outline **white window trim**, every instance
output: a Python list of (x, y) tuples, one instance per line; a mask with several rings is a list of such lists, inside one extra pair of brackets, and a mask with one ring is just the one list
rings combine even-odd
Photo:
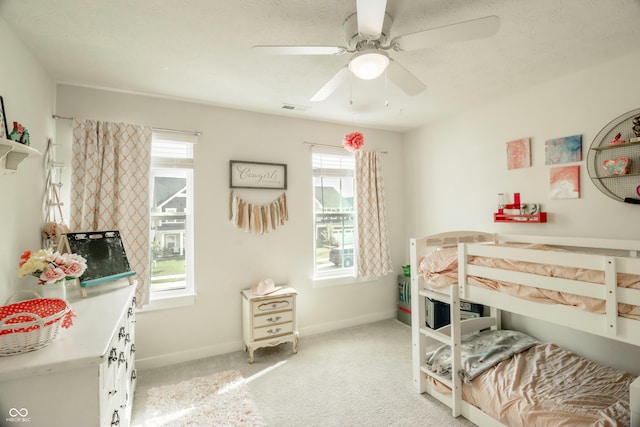
[[(154, 291), (149, 287), (149, 302), (139, 311), (143, 312), (161, 310), (194, 305), (197, 293), (195, 284), (194, 257), (194, 212), (193, 208), (194, 194), (186, 200), (190, 201), (185, 208), (185, 212), (192, 220), (187, 222), (185, 233), (193, 237), (188, 240), (185, 250), (193, 255), (187, 258), (186, 273), (186, 283), (188, 283), (186, 289), (174, 290)], [(180, 159), (164, 158), (151, 158), (151, 169), (190, 169), (191, 189), (193, 194), (195, 186), (193, 180), (194, 172), (193, 168), (194, 162), (194, 158)], [(169, 132), (153, 131), (153, 140), (158, 140), (173, 141), (183, 143), (190, 143), (194, 145), (197, 143), (197, 136), (186, 134), (177, 134)]]
[(370, 283), (370, 282), (380, 280), (380, 278), (375, 278), (355, 277), (351, 275), (349, 276), (340, 276), (328, 277), (324, 278), (318, 277), (312, 278), (312, 288), (325, 288), (352, 285), (365, 282)]
[[(337, 272), (334, 274), (327, 273), (323, 274), (317, 274), (316, 267), (316, 257), (314, 252), (312, 263), (313, 269), (311, 278), (314, 288), (330, 287), (348, 285), (364, 281), (370, 281), (357, 277), (358, 272), (357, 267), (355, 262), (352, 270)], [(353, 178), (354, 192), (354, 204), (355, 202), (355, 192), (357, 192), (355, 177), (355, 166), (354, 170), (326, 168), (322, 169), (331, 172), (327, 175), (333, 178), (348, 177)], [(342, 153), (337, 154), (335, 149), (325, 149), (318, 147), (313, 147), (312, 154), (312, 175), (314, 178), (325, 174), (317, 173), (313, 166), (313, 158), (314, 154), (325, 154), (343, 157), (350, 157), (350, 155)], [(357, 206), (353, 205), (354, 223), (354, 248), (354, 257), (357, 250)], [(314, 209), (313, 214), (313, 244), (315, 249), (316, 239), (316, 214)], [(315, 209), (315, 189), (312, 184), (313, 196), (312, 198)]]
[[(183, 293), (179, 295), (168, 295), (153, 299), (137, 311), (142, 313), (146, 312), (176, 308), (195, 305), (196, 293), (191, 293), (187, 294)], [(172, 291), (163, 291), (167, 293)]]

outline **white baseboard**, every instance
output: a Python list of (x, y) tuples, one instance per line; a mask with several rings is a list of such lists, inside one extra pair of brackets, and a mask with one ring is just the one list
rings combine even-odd
[(300, 329), (300, 336), (308, 336), (332, 331), (379, 321), (394, 318), (397, 316), (397, 310), (393, 309), (388, 311), (373, 313), (362, 316), (325, 323), (311, 326)]
[[(208, 346), (141, 359), (136, 358), (136, 369), (141, 370), (152, 369), (191, 361), (233, 352), (238, 351), (244, 348), (244, 342), (241, 340), (216, 345)], [(397, 314), (397, 310), (392, 310), (331, 322), (321, 324), (303, 328), (299, 330), (300, 336), (309, 336), (313, 335), (384, 320), (395, 318)]]
[(141, 359), (136, 358), (135, 364), (137, 370), (141, 370), (152, 369), (191, 361), (232, 352), (238, 351), (244, 348), (244, 344), (242, 340), (216, 345), (201, 347), (194, 349), (187, 350)]

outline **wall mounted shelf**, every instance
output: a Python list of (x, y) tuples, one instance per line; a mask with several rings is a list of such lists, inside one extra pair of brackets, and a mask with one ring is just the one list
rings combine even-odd
[[(635, 109), (624, 114), (611, 121), (596, 135), (588, 151), (586, 164), (591, 181), (603, 194), (617, 201), (636, 204), (640, 204), (640, 141), (638, 141), (633, 128), (633, 121), (635, 117), (640, 117), (640, 109)], [(613, 162), (624, 158), (628, 158), (628, 166), (623, 173), (609, 173), (603, 166), (603, 162)], [(617, 134), (620, 134), (620, 139), (627, 142), (615, 144), (609, 144), (617, 138)]]
[(547, 212), (541, 212), (536, 214), (514, 214), (494, 213), (494, 222), (525, 223), (547, 223)]
[[(533, 213), (527, 213), (526, 205), (521, 204), (520, 199), (520, 193), (514, 193), (514, 203), (508, 204), (501, 204), (505, 202), (500, 202), (498, 212), (494, 213), (494, 222), (509, 223), (547, 223), (547, 212), (538, 212), (539, 208), (537, 204), (530, 205), (528, 211)], [(530, 209), (535, 206), (535, 210)], [(510, 213), (514, 211), (520, 213)], [(505, 209), (511, 212), (505, 212)]]
[(16, 172), (20, 163), (29, 156), (41, 156), (40, 152), (24, 144), (18, 143), (8, 139), (0, 138), (0, 174), (7, 174)]

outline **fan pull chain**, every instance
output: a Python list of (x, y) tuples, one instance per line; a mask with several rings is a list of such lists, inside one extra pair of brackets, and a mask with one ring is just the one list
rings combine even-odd
[(389, 107), (388, 85), (388, 68), (386, 68), (384, 74), (385, 72), (385, 107)]
[(350, 106), (353, 106), (353, 78), (352, 73), (349, 73), (349, 92), (350, 90), (349, 97), (349, 102)]

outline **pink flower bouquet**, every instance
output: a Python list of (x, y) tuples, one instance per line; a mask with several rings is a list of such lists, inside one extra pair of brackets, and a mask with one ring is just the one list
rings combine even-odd
[(78, 278), (84, 273), (87, 267), (85, 258), (76, 254), (61, 254), (50, 249), (42, 249), (34, 253), (30, 251), (25, 251), (20, 258), (18, 277), (23, 277), (27, 275), (37, 276), (39, 285), (43, 285), (59, 283), (64, 283), (66, 280)]
[(364, 138), (362, 133), (358, 132), (354, 132), (346, 135), (343, 140), (343, 145), (346, 150), (350, 152), (354, 153), (360, 149), (364, 144)]

